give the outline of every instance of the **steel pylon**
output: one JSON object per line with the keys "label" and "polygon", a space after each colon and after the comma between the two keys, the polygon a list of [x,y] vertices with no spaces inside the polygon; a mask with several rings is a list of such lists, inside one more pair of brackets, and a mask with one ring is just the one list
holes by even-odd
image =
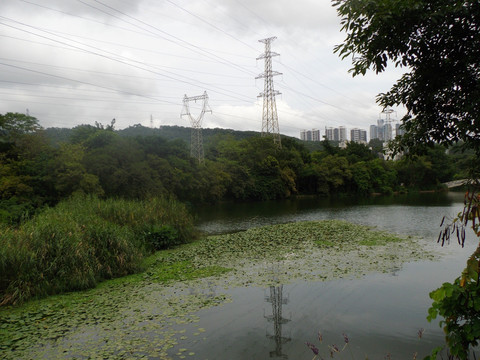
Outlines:
{"label": "steel pylon", "polygon": [[[183,101],[183,108],[181,113],[181,117],[186,116],[188,117],[191,123],[191,156],[197,159],[200,164],[204,164],[204,152],[203,148],[202,127],[202,121],[205,113],[208,112],[213,113],[208,104],[208,96],[206,90],[203,95],[189,97],[185,94]],[[197,119],[193,117],[190,112],[189,101],[198,101],[200,100],[204,101],[203,102],[202,110]]]}
{"label": "steel pylon", "polygon": [[258,57],[257,60],[264,59],[265,61],[265,67],[263,73],[256,77],[256,79],[264,78],[264,91],[257,96],[259,97],[263,97],[262,131],[262,136],[272,136],[274,143],[278,145],[281,149],[281,143],[278,120],[277,110],[275,96],[281,93],[278,91],[274,90],[273,80],[273,76],[280,75],[282,73],[272,70],[272,57],[280,55],[279,54],[271,51],[271,42],[277,38],[275,36],[258,41],[265,44],[265,53]]}

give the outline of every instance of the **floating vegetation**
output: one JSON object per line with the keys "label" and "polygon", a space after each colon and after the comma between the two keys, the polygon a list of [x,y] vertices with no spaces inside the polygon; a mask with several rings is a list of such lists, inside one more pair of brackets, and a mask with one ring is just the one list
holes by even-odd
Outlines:
{"label": "floating vegetation", "polygon": [[[399,269],[404,262],[433,258],[433,254],[418,244],[418,240],[411,237],[402,237],[382,231],[377,231],[368,227],[337,220],[328,220],[282,224],[250,229],[246,231],[231,234],[212,236],[199,242],[188,245],[171,254],[170,261],[190,261],[198,267],[205,266],[214,266],[229,267],[233,269],[229,277],[223,277],[225,287],[248,285],[267,286],[276,283],[286,283],[296,280],[319,281],[362,276],[370,272],[392,272]],[[283,271],[272,274],[273,268]]]}
{"label": "floating vegetation", "polygon": [[198,328],[191,334],[186,330],[199,320],[197,313],[201,309],[219,306],[232,300],[224,289],[241,286],[267,286],[273,283],[286,283],[298,280],[319,281],[361,276],[370,272],[391,272],[400,268],[404,262],[434,258],[418,240],[411,237],[401,237],[341,221],[328,221],[292,223],[262,227],[232,234],[213,236],[171,250],[158,252],[145,260],[145,272],[105,282],[95,289],[50,297],[42,300],[29,302],[19,307],[7,307],[0,309],[0,357],[9,359],[54,358],[193,358],[195,354],[184,344],[192,337],[200,340],[208,335],[208,329]]}

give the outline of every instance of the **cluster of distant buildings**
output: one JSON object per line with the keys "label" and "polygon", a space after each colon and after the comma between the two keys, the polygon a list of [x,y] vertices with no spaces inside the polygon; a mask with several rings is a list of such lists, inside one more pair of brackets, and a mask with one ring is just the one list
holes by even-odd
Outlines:
{"label": "cluster of distant buildings", "polygon": [[[349,140],[353,142],[367,144],[367,130],[356,128],[350,129],[350,139],[347,138],[347,128],[343,126],[336,127],[338,128],[329,127],[325,127],[325,132],[322,138],[320,129],[304,130],[300,131],[300,139],[306,141],[322,141],[324,138],[330,141],[336,141],[343,145]],[[395,128],[393,127],[391,122],[383,119],[378,119],[376,125],[370,125],[370,140],[374,139],[378,139],[383,142],[386,142],[393,139],[396,135],[403,135],[404,131],[400,129],[398,123],[394,124]]]}
{"label": "cluster of distant buildings", "polygon": [[[304,130],[300,132],[300,139],[306,141],[322,141],[324,138],[330,141],[336,141],[342,143],[348,141],[347,134],[347,128],[343,126],[339,126],[338,128],[329,127],[325,127],[325,133],[322,138],[320,129]],[[367,134],[366,130],[355,128],[350,130],[350,141],[362,143],[367,143]]]}

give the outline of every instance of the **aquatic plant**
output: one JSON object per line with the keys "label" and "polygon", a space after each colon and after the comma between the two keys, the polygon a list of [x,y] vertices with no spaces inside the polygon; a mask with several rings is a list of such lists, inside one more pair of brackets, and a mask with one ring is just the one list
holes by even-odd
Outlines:
{"label": "aquatic plant", "polygon": [[[328,353],[330,358],[334,358],[338,353],[339,357],[347,348],[350,342],[349,337],[344,333],[342,333],[344,344],[342,348],[340,348],[335,344],[331,344],[327,346]],[[322,356],[320,349],[316,345],[312,343],[307,341],[306,346],[313,352],[314,356],[312,360],[322,360],[326,359]],[[417,331],[418,338],[421,339],[423,335],[425,330],[422,328]],[[323,335],[319,330],[318,335],[318,339],[320,346],[323,342]],[[392,360],[392,353],[387,353],[384,357],[385,360]],[[412,359],[415,360],[417,359],[418,353],[414,351]],[[453,359],[452,355],[447,354],[447,359]],[[424,359],[437,359],[429,356]],[[353,354],[350,351],[350,358],[354,358]],[[368,356],[365,354],[365,360],[368,360]],[[440,347],[437,352],[441,350]]]}
{"label": "aquatic plant", "polygon": [[[350,341],[348,337],[345,333],[342,333],[342,334],[344,340],[344,344],[342,348],[341,349],[335,344],[333,344],[327,345],[327,347],[330,358],[333,358],[335,354],[339,354],[343,352],[347,347]],[[326,359],[320,354],[320,350],[316,345],[312,344],[314,343],[306,342],[307,347],[313,352],[314,356],[312,360],[316,360],[317,359],[322,360]],[[323,342],[323,336],[320,331],[318,334],[318,339],[321,345]]]}
{"label": "aquatic plant", "polygon": [[17,228],[0,228],[0,305],[20,303],[32,297],[39,297],[68,291],[86,289],[94,286],[102,280],[126,275],[139,271],[142,258],[157,247],[144,235],[152,228],[164,229],[168,227],[170,236],[162,244],[163,248],[186,242],[193,238],[195,233],[192,218],[183,206],[168,198],[164,199],[155,198],[150,201],[103,200],[93,197],[74,197],[42,212]]}

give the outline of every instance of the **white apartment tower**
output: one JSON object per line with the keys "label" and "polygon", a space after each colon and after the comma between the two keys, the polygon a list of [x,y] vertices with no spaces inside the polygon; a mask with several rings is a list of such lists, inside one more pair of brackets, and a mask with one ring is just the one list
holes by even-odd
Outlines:
{"label": "white apartment tower", "polygon": [[302,130],[300,133],[300,139],[304,141],[319,141],[321,140],[320,135],[320,130],[316,129],[311,129],[313,130]]}
{"label": "white apartment tower", "polygon": [[331,127],[325,127],[325,138],[330,141],[334,140],[334,129]]}
{"label": "white apartment tower", "polygon": [[357,128],[353,128],[355,129],[351,129],[350,134],[351,134],[350,139],[353,142],[362,143],[366,143],[367,141],[367,133],[365,130]]}

